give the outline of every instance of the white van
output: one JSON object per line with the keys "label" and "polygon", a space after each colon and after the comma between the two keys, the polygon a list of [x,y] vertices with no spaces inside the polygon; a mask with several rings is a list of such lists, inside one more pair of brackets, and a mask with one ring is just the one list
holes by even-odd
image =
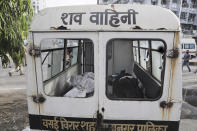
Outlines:
{"label": "white van", "polygon": [[180,25],[177,17],[170,10],[155,6],[145,5],[120,5],[97,5],[77,6],[59,7],[44,9],[34,18],[29,35],[28,53],[27,57],[28,73],[28,106],[30,127],[32,131],[48,130],[65,131],[159,131],[178,131],[180,119],[182,98],[181,58],[180,53]]}
{"label": "white van", "polygon": [[195,39],[189,38],[183,38],[181,39],[182,47],[182,54],[186,53],[187,50],[189,50],[189,55],[190,53],[191,57],[196,57],[197,52]]}

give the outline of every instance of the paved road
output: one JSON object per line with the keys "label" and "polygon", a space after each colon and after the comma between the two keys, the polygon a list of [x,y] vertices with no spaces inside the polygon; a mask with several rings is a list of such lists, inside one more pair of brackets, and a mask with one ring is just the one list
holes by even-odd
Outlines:
{"label": "paved road", "polygon": [[24,75],[20,76],[19,73],[14,73],[12,77],[9,77],[8,72],[13,68],[9,68],[7,69],[0,69],[0,90],[2,91],[17,90],[23,89],[24,91],[26,88],[26,77]]}
{"label": "paved road", "polygon": [[[190,73],[188,70],[186,66],[183,69],[183,88],[190,89],[197,89],[197,74],[193,73],[197,68],[197,66],[190,66],[192,71]],[[197,119],[182,119],[181,118],[180,131],[197,131]],[[197,107],[190,105],[185,102],[183,103],[182,112],[182,118],[184,117],[188,118],[197,118]],[[182,99],[185,99],[187,94],[184,94],[184,98]],[[183,115],[184,111],[186,115],[184,116]]]}
{"label": "paved road", "polygon": [[189,67],[191,68],[191,72],[189,72],[186,66],[184,66],[183,71],[183,88],[191,89],[192,88],[197,88],[197,72],[196,74],[192,72],[194,72],[197,68],[197,64],[196,66],[194,65]]}

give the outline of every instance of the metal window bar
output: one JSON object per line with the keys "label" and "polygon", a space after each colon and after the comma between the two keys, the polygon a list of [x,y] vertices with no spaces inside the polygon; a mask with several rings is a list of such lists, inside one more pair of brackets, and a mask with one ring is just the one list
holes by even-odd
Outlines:
{"label": "metal window bar", "polygon": [[85,70],[84,64],[85,66],[85,44],[83,42],[83,64],[82,62],[83,70],[83,74]]}
{"label": "metal window bar", "polygon": [[43,58],[42,65],[43,65],[46,59],[49,55],[51,52],[48,52],[44,59]]}
{"label": "metal window bar", "polygon": [[46,49],[40,51],[42,52],[48,52],[52,51],[63,50],[65,48],[55,48],[51,49]]}
{"label": "metal window bar", "polygon": [[64,52],[63,57],[63,70],[65,70],[65,66],[66,58],[66,53],[67,41],[68,40],[64,39],[64,49],[63,54]]}
{"label": "metal window bar", "polygon": [[152,75],[152,44],[151,46],[152,43],[150,39],[148,43],[149,43],[149,52],[150,50],[149,55],[150,67],[150,72]]}
{"label": "metal window bar", "polygon": [[138,48],[137,46],[138,50],[138,53],[139,65],[141,65],[141,61],[140,52],[140,41],[139,39],[137,45],[138,43]]}

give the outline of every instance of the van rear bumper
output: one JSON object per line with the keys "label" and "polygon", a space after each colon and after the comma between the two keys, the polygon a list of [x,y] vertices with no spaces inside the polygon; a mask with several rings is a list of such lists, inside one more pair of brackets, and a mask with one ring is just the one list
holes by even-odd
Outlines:
{"label": "van rear bumper", "polygon": [[97,120],[94,118],[76,118],[66,117],[50,116],[36,115],[30,114],[29,117],[30,125],[30,129],[47,130],[69,131],[96,131],[96,127],[103,131],[150,131],[148,130],[155,131],[178,131],[179,129],[179,121],[160,121],[140,120],[103,120],[101,125],[103,126],[101,127],[97,127]]}

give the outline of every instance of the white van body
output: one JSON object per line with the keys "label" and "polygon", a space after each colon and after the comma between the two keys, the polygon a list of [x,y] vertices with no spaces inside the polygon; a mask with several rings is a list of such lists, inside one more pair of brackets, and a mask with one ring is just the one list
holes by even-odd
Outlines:
{"label": "white van body", "polygon": [[30,127],[32,131],[48,130],[69,131],[145,131],[151,130],[166,131],[178,131],[180,119],[182,98],[182,82],[180,47],[180,26],[179,21],[175,15],[170,10],[155,6],[145,5],[120,5],[99,5],[77,6],[59,7],[44,9],[34,18],[29,35],[27,62],[28,68],[28,87],[27,93]]}
{"label": "white van body", "polygon": [[196,57],[197,52],[195,39],[191,38],[183,38],[181,39],[182,47],[182,52],[183,54],[186,53],[187,50],[189,50],[189,53],[192,57]]}

